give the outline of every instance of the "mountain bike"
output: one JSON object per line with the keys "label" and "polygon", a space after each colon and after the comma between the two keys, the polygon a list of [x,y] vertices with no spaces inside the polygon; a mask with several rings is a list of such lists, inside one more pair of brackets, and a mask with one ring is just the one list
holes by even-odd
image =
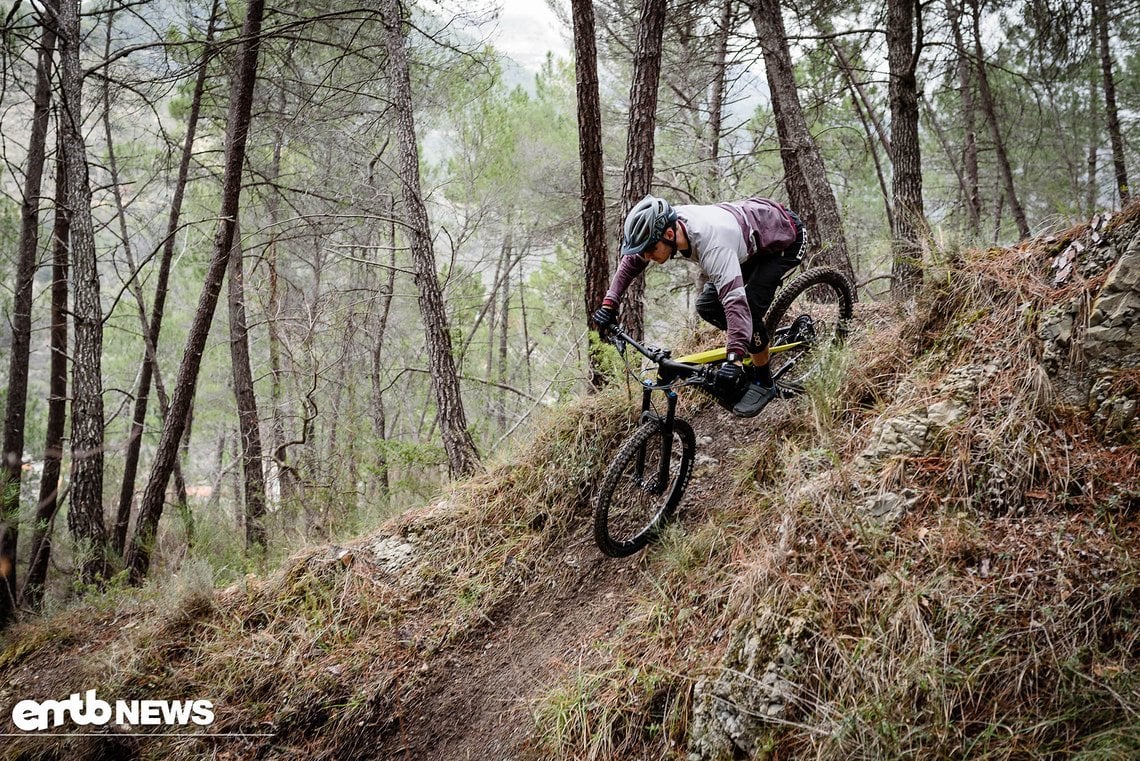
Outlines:
{"label": "mountain bike", "polygon": [[[727,359],[725,347],[672,359],[671,351],[638,342],[617,325],[608,330],[607,339],[614,344],[630,370],[625,348],[630,346],[657,366],[638,378],[642,386],[642,409],[638,427],[620,446],[605,471],[598,490],[594,512],[594,537],[601,552],[614,558],[633,555],[654,539],[673,516],[692,475],[697,440],[691,424],[676,416],[679,389],[693,385],[708,391],[724,406],[731,408],[737,399],[725,398],[712,382],[717,368]],[[770,368],[784,398],[800,394],[829,351],[846,340],[853,311],[854,290],[841,272],[818,266],[796,276],[779,291],[764,320],[770,336]],[[664,413],[654,401],[657,393],[664,395]]]}

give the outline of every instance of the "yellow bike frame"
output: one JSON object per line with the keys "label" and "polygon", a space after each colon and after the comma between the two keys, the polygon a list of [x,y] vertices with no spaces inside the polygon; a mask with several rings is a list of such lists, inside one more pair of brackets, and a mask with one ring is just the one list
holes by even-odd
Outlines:
{"label": "yellow bike frame", "polygon": [[[690,364],[706,364],[724,361],[727,355],[727,350],[724,346],[717,349],[712,349],[676,358],[675,361]],[[802,341],[776,345],[769,348],[770,354],[774,355],[791,350],[803,345]],[[751,358],[747,354],[743,360],[745,364],[751,364]]]}

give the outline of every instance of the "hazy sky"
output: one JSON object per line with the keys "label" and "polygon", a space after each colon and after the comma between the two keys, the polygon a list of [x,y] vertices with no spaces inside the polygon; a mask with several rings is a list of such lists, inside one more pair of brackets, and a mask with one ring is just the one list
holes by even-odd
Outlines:
{"label": "hazy sky", "polygon": [[497,33],[492,36],[493,44],[523,67],[530,69],[538,69],[545,58],[547,51],[554,51],[556,57],[569,58],[571,53],[566,48],[570,43],[564,39],[559,22],[544,0],[497,0],[502,9]]}

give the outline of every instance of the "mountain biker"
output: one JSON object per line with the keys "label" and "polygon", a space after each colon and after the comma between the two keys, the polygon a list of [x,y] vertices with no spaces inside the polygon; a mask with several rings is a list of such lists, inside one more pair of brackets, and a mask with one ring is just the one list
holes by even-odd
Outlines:
{"label": "mountain biker", "polygon": [[[722,396],[734,405],[733,412],[740,417],[754,417],[778,394],[769,365],[768,334],[762,320],[785,273],[799,264],[804,235],[801,219],[777,201],[757,197],[708,205],[681,205],[674,207],[661,198],[648,195],[633,207],[625,219],[620,263],[600,308],[592,316],[600,330],[616,322],[619,301],[634,278],[643,273],[650,263],[661,264],[678,255],[700,267],[709,280],[697,299],[696,312],[706,321],[727,332],[727,360],[716,372],[715,385]],[[751,356],[753,365],[750,374],[741,364],[746,350]]]}

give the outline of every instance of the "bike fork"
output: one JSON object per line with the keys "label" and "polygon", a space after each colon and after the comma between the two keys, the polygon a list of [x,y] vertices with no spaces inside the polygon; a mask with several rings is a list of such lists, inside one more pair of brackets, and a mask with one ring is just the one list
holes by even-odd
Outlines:
{"label": "bike fork", "polygon": [[[658,494],[663,493],[668,483],[674,425],[678,395],[670,389],[664,391],[667,402],[667,407],[664,419],[651,407],[651,390],[647,389],[643,391],[643,398],[641,422],[653,419],[662,420],[662,434],[660,460],[651,491]],[[646,481],[645,474],[646,445],[643,445],[638,454],[636,466],[636,476],[644,485]]]}

